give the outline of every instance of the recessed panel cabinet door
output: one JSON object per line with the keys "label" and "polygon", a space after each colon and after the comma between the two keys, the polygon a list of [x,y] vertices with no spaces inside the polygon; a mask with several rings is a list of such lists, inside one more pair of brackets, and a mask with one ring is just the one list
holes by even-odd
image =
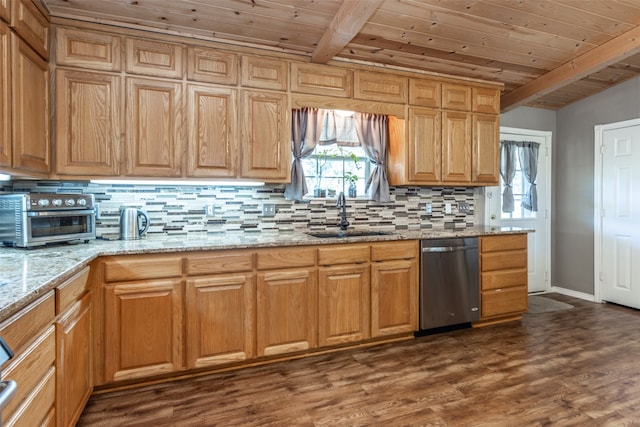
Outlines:
{"label": "recessed panel cabinet door", "polygon": [[499,115],[473,114],[473,131],[472,182],[479,183],[497,185],[499,184],[499,150],[500,146],[499,137]]}
{"label": "recessed panel cabinet door", "polygon": [[10,51],[10,31],[7,25],[0,21],[0,166],[11,166],[11,148],[12,144],[11,137],[11,96]]}
{"label": "recessed panel cabinet door", "polygon": [[13,168],[43,174],[48,174],[50,165],[49,142],[49,74],[48,63],[44,60],[24,42],[12,33],[11,37],[12,43],[12,112]]}
{"label": "recessed panel cabinet door", "polygon": [[172,280],[150,280],[143,283],[126,283],[104,286],[104,308],[105,378],[107,382],[137,378],[173,372],[183,368],[183,341],[182,337],[183,323],[182,318],[183,292],[181,279]]}
{"label": "recessed panel cabinet door", "polygon": [[409,112],[409,130],[408,159],[409,163],[408,178],[408,182],[430,183],[428,182],[436,183],[440,182],[441,173],[442,145],[440,141],[441,129],[441,111],[432,109],[415,107],[410,107]]}
{"label": "recessed panel cabinet door", "polygon": [[236,177],[237,125],[236,89],[196,85],[188,85],[187,111],[188,129],[188,164],[187,175],[195,177]]}
{"label": "recessed panel cabinet door", "polygon": [[120,77],[115,75],[57,69],[56,74],[57,95],[56,100],[57,109],[56,120],[56,170],[57,174],[115,176],[119,174],[119,157],[121,142],[120,114],[121,108],[121,100]]}
{"label": "recessed panel cabinet door", "polygon": [[371,337],[378,337],[416,331],[418,327],[418,267],[415,259],[397,260],[371,263],[371,300]]}
{"label": "recessed panel cabinet door", "polygon": [[127,78],[126,129],[127,139],[127,175],[134,176],[180,176],[181,169],[183,141],[182,84],[172,81],[154,80],[138,78]]}
{"label": "recessed panel cabinet door", "polygon": [[241,177],[262,180],[266,182],[288,182],[290,178],[291,144],[290,139],[291,130],[288,94],[262,91],[244,90],[242,94],[243,121],[241,127]]}

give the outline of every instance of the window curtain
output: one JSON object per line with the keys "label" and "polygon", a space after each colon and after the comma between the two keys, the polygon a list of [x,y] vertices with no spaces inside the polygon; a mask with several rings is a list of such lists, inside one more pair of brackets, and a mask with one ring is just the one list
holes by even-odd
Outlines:
{"label": "window curtain", "polygon": [[389,141],[388,120],[387,116],[368,113],[355,113],[354,116],[355,125],[358,137],[367,157],[374,167],[366,183],[366,190],[370,198],[378,202],[391,202],[386,168],[387,150]]}
{"label": "window curtain", "polygon": [[292,109],[292,138],[291,145],[293,157],[294,157],[291,168],[291,182],[285,186],[284,197],[289,200],[301,201],[308,190],[302,164],[302,159],[307,157],[312,154],[320,137],[323,125],[322,120],[324,116],[324,110],[320,110],[315,108]]}
{"label": "window curtain", "polygon": [[516,171],[516,164],[517,142],[511,141],[501,141],[500,154],[500,174],[504,183],[504,187],[502,195],[502,212],[509,213],[514,212],[514,200],[512,184]]}
{"label": "window curtain", "polygon": [[521,204],[523,208],[536,213],[538,207],[537,198],[537,190],[535,182],[537,175],[537,170],[540,144],[535,142],[522,142],[518,144],[518,151],[521,169],[524,176],[529,184],[528,190],[524,195]]}

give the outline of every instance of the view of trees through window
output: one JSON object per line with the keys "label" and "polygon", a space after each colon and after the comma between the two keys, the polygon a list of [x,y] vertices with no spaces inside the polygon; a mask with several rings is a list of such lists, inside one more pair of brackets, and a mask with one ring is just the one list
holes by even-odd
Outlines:
{"label": "view of trees through window", "polygon": [[[501,212],[501,219],[525,219],[536,218],[536,213],[524,208],[522,204],[523,197],[526,193],[529,187],[528,182],[522,171],[519,160],[515,164],[516,172],[512,184],[514,199],[514,212]],[[500,183],[500,188],[504,190],[504,182],[501,176]]]}

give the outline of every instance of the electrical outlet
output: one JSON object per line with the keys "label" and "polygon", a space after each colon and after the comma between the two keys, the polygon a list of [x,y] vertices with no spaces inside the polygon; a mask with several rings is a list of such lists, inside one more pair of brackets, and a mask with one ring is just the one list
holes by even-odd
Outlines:
{"label": "electrical outlet", "polygon": [[445,214],[451,214],[452,212],[452,204],[450,203],[446,203],[445,206]]}
{"label": "electrical outlet", "polygon": [[427,203],[425,207],[425,211],[427,215],[431,215],[432,213],[432,203]]}
{"label": "electrical outlet", "polygon": [[274,217],[276,213],[275,203],[263,203],[262,208],[262,216],[265,217]]}
{"label": "electrical outlet", "polygon": [[205,212],[207,217],[211,217],[215,216],[215,206],[212,204],[209,204],[205,205]]}

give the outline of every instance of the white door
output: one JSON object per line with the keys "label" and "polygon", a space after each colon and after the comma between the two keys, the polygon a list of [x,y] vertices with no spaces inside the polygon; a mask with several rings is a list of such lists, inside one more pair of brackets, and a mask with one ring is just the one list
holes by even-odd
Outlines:
{"label": "white door", "polygon": [[640,194],[640,124],[605,130],[602,133],[601,168],[601,267],[600,281],[601,300],[608,301],[640,309]]}
{"label": "white door", "polygon": [[531,141],[540,143],[536,184],[538,196],[538,210],[534,212],[528,210],[521,206],[522,197],[528,188],[528,184],[520,168],[519,161],[515,161],[517,165],[516,175],[513,182],[513,189],[515,210],[510,213],[502,213],[502,191],[503,187],[502,178],[500,187],[487,187],[485,192],[486,198],[486,221],[490,226],[519,227],[534,229],[536,231],[528,234],[528,292],[543,292],[551,290],[549,281],[551,260],[550,253],[550,220],[549,213],[551,197],[550,193],[551,171],[551,146],[552,136],[551,132],[501,127],[500,134],[500,140],[521,141]]}

